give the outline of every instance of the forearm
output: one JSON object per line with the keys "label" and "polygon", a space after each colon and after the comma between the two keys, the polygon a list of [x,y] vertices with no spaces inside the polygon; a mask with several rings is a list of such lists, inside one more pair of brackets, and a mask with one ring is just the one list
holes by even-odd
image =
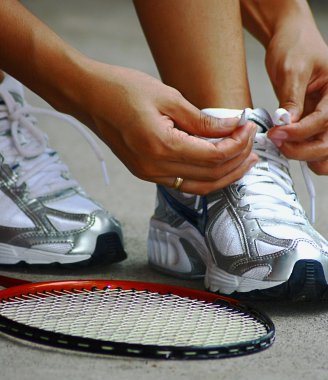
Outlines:
{"label": "forearm", "polygon": [[38,19],[34,16],[16,0],[1,0],[0,23],[1,27],[0,40],[0,68],[13,76],[42,97],[60,111],[71,113],[83,119],[83,115],[76,115],[80,107],[76,104],[78,100],[78,93],[84,94],[82,75],[87,58],[66,43]]}
{"label": "forearm", "polygon": [[240,0],[242,11],[243,23],[246,29],[266,47],[269,43],[274,35],[281,29],[287,27],[291,30],[295,29],[300,32],[303,30],[316,30],[316,26],[310,9],[306,0]]}

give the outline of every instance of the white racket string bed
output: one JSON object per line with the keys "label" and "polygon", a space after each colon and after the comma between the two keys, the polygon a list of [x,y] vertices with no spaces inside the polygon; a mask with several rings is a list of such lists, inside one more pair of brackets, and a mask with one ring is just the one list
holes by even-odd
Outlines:
{"label": "white racket string bed", "polygon": [[60,281],[35,283],[0,276],[0,285],[5,287],[17,285],[0,291],[0,331],[3,336],[11,336],[22,340],[59,348],[109,355],[170,359],[207,359],[231,357],[258,352],[272,345],[275,335],[275,328],[269,317],[252,307],[241,304],[236,300],[201,291],[166,285],[140,282],[103,280]]}

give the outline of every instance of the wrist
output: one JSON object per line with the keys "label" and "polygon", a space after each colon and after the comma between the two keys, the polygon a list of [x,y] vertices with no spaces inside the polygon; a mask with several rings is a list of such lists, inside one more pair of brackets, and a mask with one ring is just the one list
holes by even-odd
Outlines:
{"label": "wrist", "polygon": [[93,85],[94,87],[97,69],[96,66],[101,64],[82,54],[70,46],[66,46],[61,45],[61,49],[52,49],[53,54],[47,56],[48,63],[43,61],[35,68],[35,83],[26,84],[53,107],[60,112],[68,114],[74,117],[93,130],[94,130],[95,124],[90,115],[92,114],[92,99],[97,98],[94,94]]}
{"label": "wrist", "polygon": [[36,92],[58,111],[69,114],[80,120],[82,122],[89,125],[91,121],[87,118],[87,99],[89,90],[88,67],[90,59],[69,46],[67,49],[62,49],[60,52],[56,51],[56,57],[53,57],[52,62],[60,62],[60,64],[54,64],[50,66],[41,62],[37,75],[38,85]]}
{"label": "wrist", "polygon": [[271,0],[241,0],[241,4],[243,17],[243,22],[246,29],[266,48],[274,37],[283,30],[287,30],[291,31],[295,29],[299,32],[301,30],[307,30],[316,29],[316,25],[308,4],[305,0],[275,0],[274,2]]}

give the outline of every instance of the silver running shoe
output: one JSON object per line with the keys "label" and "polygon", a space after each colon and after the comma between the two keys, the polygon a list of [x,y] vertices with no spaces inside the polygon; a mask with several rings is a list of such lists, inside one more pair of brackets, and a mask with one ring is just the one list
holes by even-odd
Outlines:
{"label": "silver running shoe", "polygon": [[[197,278],[205,276],[205,287],[211,291],[234,296],[261,299],[270,298],[300,300],[314,300],[327,298],[328,260],[328,243],[310,224],[297,198],[289,172],[287,160],[281,155],[275,146],[266,136],[267,130],[272,127],[271,117],[265,110],[257,109],[247,111],[246,119],[254,121],[259,126],[254,143],[254,151],[259,155],[259,162],[242,179],[221,190],[212,193],[207,196],[195,196],[158,185],[156,208],[150,222],[148,245],[148,256],[150,265],[160,271],[177,277],[188,278]],[[216,109],[209,109],[205,112],[218,117],[233,117],[242,112]]]}
{"label": "silver running shoe", "polygon": [[[48,265],[52,264],[71,265],[95,263],[106,263],[120,261],[126,257],[122,243],[122,234],[119,222],[98,204],[87,196],[76,181],[70,178],[68,168],[60,159],[57,152],[47,146],[47,137],[37,127],[36,119],[30,115],[34,112],[44,112],[27,105],[24,100],[23,88],[20,83],[7,75],[0,85],[0,264],[13,265],[24,263],[34,265]],[[64,119],[66,116],[50,111],[44,113],[53,113]]]}

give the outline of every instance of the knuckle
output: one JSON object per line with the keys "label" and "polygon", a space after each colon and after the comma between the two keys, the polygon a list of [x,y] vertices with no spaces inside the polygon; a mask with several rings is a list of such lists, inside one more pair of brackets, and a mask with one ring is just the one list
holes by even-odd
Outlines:
{"label": "knuckle", "polygon": [[235,149],[237,153],[238,151],[241,153],[244,151],[249,152],[253,147],[253,139],[251,138],[242,138],[235,140]]}
{"label": "knuckle", "polygon": [[211,167],[212,168],[217,166],[221,161],[225,161],[229,156],[228,152],[225,151],[225,150],[215,146],[214,144],[210,144],[208,147],[208,151],[207,152],[206,157],[204,157],[204,163]]}
{"label": "knuckle", "polygon": [[176,89],[172,87],[168,86],[169,95],[171,100],[174,102],[180,102],[183,98],[182,94]]}
{"label": "knuckle", "polygon": [[161,136],[161,140],[156,142],[156,159],[169,160],[175,158],[179,158],[179,161],[184,161],[187,159],[180,153],[187,142],[188,136],[185,132],[181,131],[176,128],[170,128],[165,135]]}
{"label": "knuckle", "polygon": [[200,112],[200,127],[203,134],[209,131],[213,130],[213,127],[220,128],[222,127],[222,121],[219,119],[209,115],[202,112]]}
{"label": "knuckle", "polygon": [[222,161],[224,162],[234,158],[237,156],[243,155],[247,156],[252,149],[253,145],[252,139],[241,139],[230,139],[229,145],[222,147],[217,147],[214,145],[211,162],[215,164],[218,162]]}
{"label": "knuckle", "polygon": [[215,167],[209,171],[208,178],[208,180],[213,181],[217,181],[224,177],[226,175],[227,169],[226,167],[222,166],[217,166]]}
{"label": "knuckle", "polygon": [[306,74],[307,72],[307,67],[306,63],[301,60],[297,61],[296,63],[294,59],[285,59],[282,66],[283,71],[286,76],[302,79]]}
{"label": "knuckle", "polygon": [[222,161],[226,161],[229,157],[229,155],[227,151],[219,149],[217,149],[217,150],[213,152],[212,161],[215,165],[218,162]]}

